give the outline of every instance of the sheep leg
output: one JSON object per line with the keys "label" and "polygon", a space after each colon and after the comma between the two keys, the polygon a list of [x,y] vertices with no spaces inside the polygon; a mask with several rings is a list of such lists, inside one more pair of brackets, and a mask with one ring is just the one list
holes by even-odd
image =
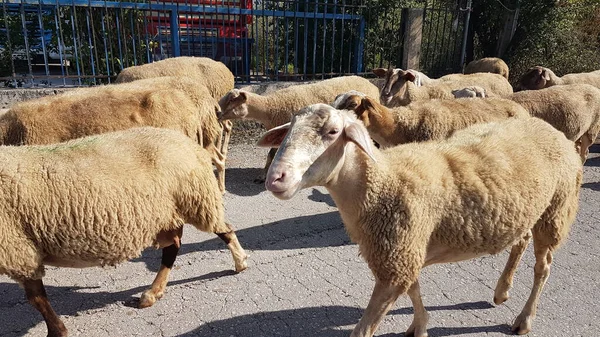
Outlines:
{"label": "sheep leg", "polygon": [[226,158],[228,151],[228,146],[230,139],[230,135],[231,137],[233,123],[229,120],[225,120],[227,121],[222,122],[223,132],[223,142],[218,147],[224,158]]}
{"label": "sheep leg", "polygon": [[22,282],[28,302],[41,313],[46,323],[49,337],[60,337],[67,336],[67,329],[55,312],[49,302],[42,280],[30,280],[30,279]]}
{"label": "sheep leg", "polygon": [[420,287],[418,279],[408,290],[407,292],[411,300],[413,306],[414,312],[413,320],[411,324],[405,334],[405,337],[424,337],[428,336],[426,328],[429,319],[428,314],[423,304],[420,292]]}
{"label": "sheep leg", "polygon": [[381,321],[390,309],[402,292],[400,288],[396,286],[386,284],[379,281],[376,281],[375,287],[365,312],[357,325],[352,332],[351,337],[372,337],[378,326]]}
{"label": "sheep leg", "polygon": [[539,296],[549,275],[551,262],[552,262],[552,254],[548,245],[540,243],[534,236],[534,251],[536,262],[534,269],[534,281],[531,293],[523,309],[516,319],[512,327],[512,331],[520,335],[528,333],[531,329],[532,320],[535,317]]}
{"label": "sheep leg", "polygon": [[231,253],[234,260],[236,272],[241,272],[247,268],[247,261],[246,261],[248,257],[244,250],[241,246],[238,240],[234,230],[231,225],[227,224],[226,225],[229,231],[222,233],[214,233],[225,242],[227,246]]}
{"label": "sheep leg", "polygon": [[157,239],[160,245],[161,243],[166,242],[170,243],[169,245],[163,248],[162,253],[161,266],[150,288],[143,293],[140,299],[139,308],[144,308],[152,306],[155,302],[163,296],[165,291],[169,276],[181,246],[181,241],[183,226],[175,230],[167,232],[162,232],[159,234]]}
{"label": "sheep leg", "polygon": [[273,160],[278,148],[271,148],[268,154],[266,163],[263,171],[260,176],[255,179],[254,182],[258,184],[266,182],[265,181],[267,172]]}
{"label": "sheep leg", "polygon": [[592,145],[595,138],[591,135],[587,133],[586,132],[579,140],[579,150],[582,162],[584,164],[586,160],[589,153],[589,147]]}
{"label": "sheep leg", "polygon": [[219,151],[217,147],[213,145],[210,150],[212,153],[212,162],[215,166],[217,170],[216,174],[219,188],[222,193],[226,192],[225,191],[225,158],[223,154]]}
{"label": "sheep leg", "polygon": [[515,272],[525,250],[528,245],[532,235],[530,230],[517,244],[515,244],[512,248],[506,265],[496,285],[494,297],[494,303],[498,305],[504,302],[510,297],[508,292],[512,286]]}

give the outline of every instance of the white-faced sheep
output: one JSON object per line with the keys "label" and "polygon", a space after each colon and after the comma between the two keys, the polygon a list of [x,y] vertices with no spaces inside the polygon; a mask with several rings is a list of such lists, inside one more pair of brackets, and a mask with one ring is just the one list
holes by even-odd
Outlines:
{"label": "white-faced sheep", "polygon": [[[350,238],[357,244],[376,279],[374,291],[364,314],[351,336],[356,337],[373,336],[380,322],[399,296],[407,292],[414,306],[414,317],[406,336],[425,337],[428,316],[421,299],[418,277],[422,268],[437,263],[455,262],[500,252],[532,234],[535,248],[534,282],[529,299],[511,328],[520,335],[530,331],[540,294],[548,276],[553,253],[568,234],[578,208],[578,197],[582,175],[582,166],[571,141],[547,123],[537,118],[510,119],[502,122],[475,125],[459,132],[447,140],[402,145],[381,151],[373,147],[366,129],[351,112],[338,110],[326,105],[312,105],[296,115],[291,123],[271,130],[264,135],[259,145],[280,147],[267,175],[266,188],[280,199],[289,199],[301,189],[313,186],[326,186],[338,208]],[[496,291],[504,294],[507,289]]]}
{"label": "white-faced sheep", "polygon": [[573,84],[569,85],[554,86],[539,90],[527,90],[514,93],[510,98],[524,107],[532,116],[540,118],[546,121],[557,129],[563,132],[568,139],[575,141],[582,161],[585,162],[590,147],[594,142],[600,131],[600,89],[586,84]]}
{"label": "white-faced sheep", "polygon": [[145,127],[86,137],[59,144],[15,147],[0,146],[0,159],[2,163],[3,197],[0,202],[0,274],[5,274],[22,285],[29,301],[45,318],[49,336],[67,336],[67,330],[48,302],[42,281],[45,265],[79,268],[117,264],[139,256],[144,249],[153,245],[157,248],[163,248],[161,267],[151,287],[142,294],[139,307],[147,307],[163,296],[171,269],[178,253],[184,223],[188,223],[200,230],[216,234],[225,241],[233,256],[236,272],[247,268],[246,255],[231,226],[225,223],[223,202],[213,172],[209,153],[189,138],[177,131]]}
{"label": "white-faced sheep", "polygon": [[520,90],[537,90],[557,85],[578,84],[590,84],[600,89],[600,71],[596,71],[587,73],[577,73],[567,74],[561,77],[556,76],[553,71],[548,68],[539,66],[536,66],[531,68],[520,78],[518,88]]}
{"label": "white-faced sheep", "polygon": [[120,84],[77,89],[60,95],[48,96],[16,104],[4,115],[0,117],[0,143],[6,145],[35,145],[56,143],[89,135],[141,126],[152,126],[178,130],[197,141],[211,153],[219,178],[220,188],[224,190],[225,153],[220,150],[219,143],[222,128],[216,116],[220,109],[218,103],[203,85],[196,85],[191,78],[161,77]]}
{"label": "white-faced sheep", "polygon": [[387,108],[371,98],[354,94],[349,94],[334,107],[341,109],[354,110],[359,119],[363,122],[372,138],[383,147],[389,147],[404,143],[415,142],[448,138],[457,131],[474,124],[503,120],[512,117],[529,117],[528,112],[517,103],[510,100],[497,98],[483,99],[437,100],[417,101],[407,106],[394,108]]}
{"label": "white-faced sheep", "polygon": [[[267,130],[289,122],[296,111],[311,104],[333,102],[339,94],[352,90],[360,91],[373,98],[377,98],[379,94],[378,88],[367,79],[356,76],[345,76],[325,80],[309,84],[297,85],[279,90],[263,96],[241,90],[235,89],[226,94],[219,102],[222,111],[221,120],[249,119],[259,121]],[[264,176],[277,149],[272,149],[269,153],[263,174],[257,178],[255,182],[264,182]]]}
{"label": "white-faced sheep", "polygon": [[475,85],[484,89],[487,96],[494,97],[503,97],[512,94],[512,87],[508,81],[503,77],[497,74],[488,73],[462,74],[450,74],[438,79],[429,85],[417,86],[414,82],[416,78],[414,74],[410,72],[396,69],[390,69],[383,75],[386,80],[380,94],[380,102],[388,107],[393,107],[407,105],[415,101],[431,99],[454,99],[453,90],[462,89],[466,87]]}
{"label": "white-faced sheep", "polygon": [[455,98],[485,98],[486,96],[485,89],[478,86],[470,86],[462,89],[452,90],[452,94],[453,94]]}
{"label": "white-faced sheep", "polygon": [[464,74],[480,73],[484,72],[495,73],[500,75],[508,79],[509,77],[509,68],[507,64],[501,59],[496,57],[487,57],[480,59],[471,61],[467,65],[464,70]]}

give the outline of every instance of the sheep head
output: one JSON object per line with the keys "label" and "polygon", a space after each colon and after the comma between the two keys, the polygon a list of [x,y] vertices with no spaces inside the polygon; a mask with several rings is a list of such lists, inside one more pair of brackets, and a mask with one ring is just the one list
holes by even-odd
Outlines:
{"label": "sheep head", "polygon": [[397,69],[391,69],[378,68],[373,70],[374,74],[381,78],[385,78],[385,82],[380,93],[380,100],[382,104],[388,106],[394,97],[404,97],[407,91],[407,82],[415,82],[417,78],[413,71],[396,68]]}
{"label": "sheep head", "polygon": [[367,95],[356,90],[352,90],[345,93],[338,95],[335,100],[332,104],[333,107],[340,110],[353,110],[360,105],[361,99]]}
{"label": "sheep head", "polygon": [[549,86],[547,82],[551,81],[551,74],[554,74],[550,69],[540,66],[536,66],[531,68],[520,78],[519,83],[519,89],[524,90],[537,90],[545,88]]}
{"label": "sheep head", "polygon": [[219,105],[221,109],[219,116],[219,120],[241,119],[245,118],[248,114],[248,107],[246,103],[248,98],[247,93],[238,89],[233,89],[223,96],[219,101]]}
{"label": "sheep head", "polygon": [[265,183],[266,189],[272,192],[279,199],[290,199],[301,189],[313,186],[325,186],[334,179],[344,164],[346,148],[349,144],[353,144],[373,159],[373,146],[367,131],[351,112],[337,109],[325,104],[315,104],[305,108],[295,115],[290,123],[271,129],[259,140],[258,145],[265,147],[279,147],[268,171]]}

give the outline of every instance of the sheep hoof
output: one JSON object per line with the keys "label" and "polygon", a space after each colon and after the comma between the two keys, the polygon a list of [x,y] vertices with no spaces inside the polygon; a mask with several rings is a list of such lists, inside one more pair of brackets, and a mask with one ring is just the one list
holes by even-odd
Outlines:
{"label": "sheep hoof", "polygon": [[426,328],[427,327],[419,327],[415,328],[414,321],[409,327],[403,336],[408,337],[427,337],[428,335]]}
{"label": "sheep hoof", "polygon": [[509,295],[508,292],[504,292],[504,293],[497,295],[495,295],[493,300],[496,305],[499,305],[503,303],[509,299]]}
{"label": "sheep hoof", "polygon": [[150,290],[148,290],[143,293],[141,297],[140,296],[139,306],[138,306],[140,309],[149,307],[153,305],[156,301],[162,297],[162,293],[160,294],[155,294]]}
{"label": "sheep hoof", "polygon": [[236,262],[235,269],[236,273],[239,273],[247,269],[248,265],[247,264],[247,260],[248,256],[246,255],[242,260],[241,262],[237,263]]}
{"label": "sheep hoof", "polygon": [[531,323],[532,317],[528,315],[525,315],[521,314],[516,318],[515,322],[512,327],[512,332],[519,335],[523,335],[526,334],[531,331]]}

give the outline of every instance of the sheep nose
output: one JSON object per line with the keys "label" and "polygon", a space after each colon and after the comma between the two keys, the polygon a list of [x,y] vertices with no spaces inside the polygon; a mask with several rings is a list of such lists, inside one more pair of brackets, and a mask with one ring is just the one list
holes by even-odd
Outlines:
{"label": "sheep nose", "polygon": [[268,191],[275,192],[280,192],[285,191],[285,180],[287,176],[283,170],[272,170],[274,171],[269,171],[268,175],[265,181],[265,186]]}

